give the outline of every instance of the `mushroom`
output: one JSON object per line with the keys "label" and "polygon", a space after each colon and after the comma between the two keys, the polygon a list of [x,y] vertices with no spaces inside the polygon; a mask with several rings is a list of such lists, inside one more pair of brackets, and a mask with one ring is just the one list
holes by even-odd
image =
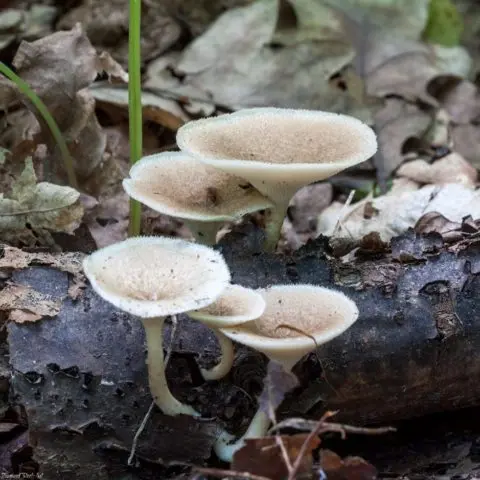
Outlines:
{"label": "mushroom", "polygon": [[[235,327],[221,329],[222,333],[231,339],[264,353],[268,358],[281,364],[286,371],[290,371],[295,364],[306,354],[314,350],[317,346],[325,343],[340,335],[357,320],[359,312],[355,303],[341,292],[314,285],[302,284],[298,285],[279,285],[258,291],[266,300],[266,309],[258,319]],[[265,435],[269,425],[269,419],[266,413],[259,408],[245,434],[234,443],[230,443],[234,437],[226,432],[222,433],[214,446],[217,456],[224,461],[231,461],[235,452],[243,446],[245,439]]]}
{"label": "mushroom", "polygon": [[144,326],[148,352],[147,359],[149,382],[152,395],[159,408],[167,415],[187,414],[199,415],[193,408],[178,401],[169,390],[165,374],[162,334],[165,317],[204,307],[216,300],[230,282],[230,272],[221,254],[208,247],[188,242],[184,240],[165,237],[135,237],[99,250],[84,259],[83,269],[93,288],[100,296],[120,309],[140,318]]}
{"label": "mushroom", "polygon": [[192,311],[188,313],[190,317],[203,323],[212,329],[219,343],[221,350],[221,361],[214,367],[208,370],[201,368],[201,372],[205,380],[217,380],[224,377],[231,369],[234,359],[234,352],[232,341],[219,330],[219,328],[226,327],[233,327],[245,322],[253,320],[257,318],[264,312],[265,306],[265,302],[262,296],[258,293],[251,289],[236,285],[230,284],[216,301],[202,309]]}
{"label": "mushroom", "polygon": [[123,187],[129,196],[158,212],[182,219],[199,243],[215,245],[217,232],[225,222],[239,220],[243,215],[272,207],[272,202],[264,196],[243,179],[213,168],[182,152],[165,152],[141,158],[130,170],[130,178],[123,180]]}
{"label": "mushroom", "polygon": [[298,189],[311,183],[325,179],[351,166],[365,161],[377,151],[377,142],[373,130],[356,118],[329,112],[273,108],[251,108],[216,117],[191,121],[177,131],[177,143],[181,150],[209,165],[245,179],[264,195],[271,199],[275,205],[270,211],[267,220],[265,249],[271,251],[275,248],[290,200]]}

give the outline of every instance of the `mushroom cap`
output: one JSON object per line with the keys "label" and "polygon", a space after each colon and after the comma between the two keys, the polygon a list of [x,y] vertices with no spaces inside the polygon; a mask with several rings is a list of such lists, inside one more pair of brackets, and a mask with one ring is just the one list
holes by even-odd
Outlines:
{"label": "mushroom cap", "polygon": [[180,149],[196,157],[203,162],[232,174],[246,179],[262,193],[278,203],[288,201],[296,190],[303,186],[329,177],[353,165],[363,162],[372,156],[377,150],[377,141],[372,129],[356,118],[340,114],[318,111],[271,108],[251,108],[216,117],[191,121],[180,128],[177,133],[177,142]]}
{"label": "mushroom cap", "polygon": [[[235,341],[251,347],[265,354],[270,358],[282,363],[285,367],[290,368],[308,352],[315,350],[316,346],[323,344],[340,335],[357,320],[359,312],[355,303],[341,292],[323,287],[308,284],[280,285],[257,291],[265,298],[266,306],[264,313],[256,320],[231,328],[220,329],[226,336]],[[291,325],[295,330],[284,327],[280,325]]]}
{"label": "mushroom cap", "polygon": [[192,318],[201,321],[211,327],[219,328],[235,326],[239,324],[253,320],[261,316],[265,309],[266,305],[262,295],[251,289],[236,285],[230,284],[216,300],[208,306],[201,309],[192,311],[187,314]]}
{"label": "mushroom cap", "polygon": [[233,221],[240,218],[245,214],[272,207],[272,202],[243,179],[213,168],[182,152],[165,152],[141,158],[130,170],[130,178],[123,180],[123,186],[129,196],[158,212],[179,218],[203,221]]}
{"label": "mushroom cap", "polygon": [[166,237],[135,237],[101,249],[86,257],[83,262],[83,269],[93,288],[100,296],[122,310],[142,318],[148,318],[172,315],[207,306],[221,294],[230,281],[230,272],[221,254],[210,248],[179,239]]}

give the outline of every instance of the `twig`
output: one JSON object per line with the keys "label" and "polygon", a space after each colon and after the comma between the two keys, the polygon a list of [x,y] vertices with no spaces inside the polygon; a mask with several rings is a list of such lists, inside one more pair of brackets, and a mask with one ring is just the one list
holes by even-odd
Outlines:
{"label": "twig", "polygon": [[210,475],[218,478],[231,477],[241,478],[249,480],[271,480],[270,478],[262,476],[256,475],[246,472],[239,472],[231,470],[219,469],[208,468],[198,467],[193,467],[193,471],[206,475]]}
{"label": "twig", "polygon": [[[388,433],[394,432],[397,430],[392,427],[384,427],[374,428],[358,427],[342,424],[329,422],[325,424],[325,431],[329,431],[341,433],[343,436],[347,433],[355,434],[374,435],[382,435]],[[319,421],[291,418],[277,424],[269,430],[272,431],[284,428],[294,428],[298,430],[311,431],[317,427]]]}
{"label": "twig", "polygon": [[293,465],[293,469],[289,475],[288,480],[294,480],[303,458],[304,457],[308,447],[314,437],[326,432],[339,432],[343,440],[347,433],[363,434],[370,435],[378,435],[396,431],[396,429],[391,427],[375,428],[369,428],[355,427],[343,424],[326,422],[327,419],[335,415],[338,412],[326,412],[318,422],[313,421],[309,422],[313,427],[301,447],[298,455]]}
{"label": "twig", "polygon": [[[134,436],[130,453],[129,457],[127,461],[128,466],[132,466],[139,438],[143,431],[152,413],[156,402],[152,401],[149,408],[142,421]],[[172,329],[171,329],[169,346],[166,353],[164,362],[166,368],[170,359],[176,334],[177,326],[178,323],[176,314],[171,317],[172,325]]]}
{"label": "twig", "polygon": [[[291,471],[292,473],[293,467],[291,461],[284,443],[282,438],[277,431],[275,434],[275,441],[281,451],[283,460],[286,467],[290,475]],[[268,408],[269,417],[274,426],[276,426],[277,422],[274,408],[270,400],[270,394],[269,397]]]}
{"label": "twig", "polygon": [[305,440],[302,445],[295,461],[293,465],[293,469],[289,473],[288,480],[294,480],[297,472],[301,464],[303,457],[304,457],[308,447],[313,439],[319,434],[326,420],[334,415],[338,412],[328,411],[320,418],[315,428],[311,431]]}
{"label": "twig", "polygon": [[342,222],[346,213],[347,208],[349,207],[353,199],[356,190],[351,190],[348,197],[339,214],[338,220],[335,226],[331,236],[334,236],[343,226]]}

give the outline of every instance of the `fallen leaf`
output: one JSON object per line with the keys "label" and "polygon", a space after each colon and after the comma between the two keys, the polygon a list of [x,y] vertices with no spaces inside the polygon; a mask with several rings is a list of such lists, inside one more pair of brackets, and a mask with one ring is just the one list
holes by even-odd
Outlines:
{"label": "fallen leaf", "polygon": [[480,150],[477,145],[480,145],[480,128],[478,125],[469,123],[470,124],[457,125],[452,128],[452,137],[454,149],[472,164],[476,169],[480,168]]}
{"label": "fallen leaf", "polygon": [[377,469],[360,457],[347,457],[343,459],[338,455],[330,450],[321,449],[320,454],[320,465],[329,480],[377,480]]}
{"label": "fallen leaf", "polygon": [[[143,114],[143,119],[152,121],[169,129],[175,131],[183,124],[191,118],[184,112],[177,102],[146,91],[142,91],[141,98]],[[103,83],[96,83],[89,88],[91,93],[101,108],[110,105],[114,105],[124,110],[126,117],[128,114],[128,91],[126,88],[116,87]]]}
{"label": "fallen leaf", "polygon": [[293,389],[299,384],[298,378],[291,372],[285,370],[281,364],[270,360],[267,367],[267,373],[264,382],[264,388],[258,399],[259,409],[267,413],[270,418],[272,414],[282,402],[286,394]]}
{"label": "fallen leaf", "polygon": [[375,122],[378,134],[377,138],[382,161],[377,167],[379,179],[386,181],[396,168],[403,163],[405,155],[403,148],[408,140],[414,138],[418,139],[422,138],[427,131],[432,120],[430,115],[417,107],[410,105],[399,99],[388,99],[383,109],[379,110],[375,116]]}
{"label": "fallen leaf", "polygon": [[69,289],[69,296],[74,300],[78,298],[82,289],[85,285],[85,278],[83,271],[82,262],[85,255],[78,253],[61,253],[57,254],[45,253],[34,253],[26,252],[14,247],[0,244],[0,272],[7,272],[27,268],[32,265],[41,265],[51,267],[70,274],[71,282]]}
{"label": "fallen leaf", "polygon": [[5,286],[0,292],[0,311],[9,313],[9,319],[18,323],[33,322],[37,321],[45,317],[54,317],[59,313],[61,305],[61,301],[53,301],[50,296],[41,293],[24,285],[18,285],[10,283]]}
{"label": "fallen leaf", "polygon": [[[281,47],[277,49],[278,35],[276,37],[277,0],[261,0],[244,7],[230,10],[221,15],[205,33],[186,48],[174,67],[175,71],[186,76],[181,85],[191,85],[203,92],[203,98],[212,98],[214,103],[234,108],[265,105],[274,106],[315,108],[339,111],[345,108],[345,95],[330,86],[329,80],[332,75],[339,71],[353,59],[354,52],[340,31],[335,31],[330,21],[334,15],[300,15],[308,19],[308,23],[298,27],[308,33],[300,44],[295,43],[300,38],[297,30],[293,39],[286,40],[290,32],[283,37]],[[299,12],[317,8],[316,4],[303,0],[292,5]],[[315,39],[310,38],[315,31]]]}
{"label": "fallen leaf", "polygon": [[[294,434],[296,435],[246,439],[243,447],[234,454],[232,465],[232,469],[238,471],[246,471],[252,474],[266,477],[272,480],[283,480],[288,477],[288,471],[281,448],[278,443],[282,442],[291,465],[294,463],[304,443],[308,437],[308,434]],[[307,447],[296,475],[309,474],[312,470],[312,466],[313,462],[312,453],[320,444],[319,437],[313,437]]]}
{"label": "fallen leaf", "polygon": [[79,200],[80,194],[75,190],[69,187],[56,185],[46,182],[36,183],[36,177],[31,159],[25,163],[25,169],[12,186],[12,190],[9,199],[0,193],[0,240],[13,244],[21,242],[30,245],[34,245],[43,240],[48,243],[48,232],[63,232],[72,233],[79,225],[84,212]]}
{"label": "fallen leaf", "polygon": [[[88,1],[80,2],[76,8],[69,9],[62,17],[57,25],[57,29],[72,29],[78,22],[83,25],[87,35],[96,48],[109,51],[115,60],[119,61],[125,68],[128,63],[128,37],[129,15],[129,0],[112,0],[108,2],[94,2]],[[161,1],[145,2],[142,6],[142,60],[146,62],[157,57],[173,45],[180,37],[182,30],[178,22],[173,18],[171,1],[168,6]]]}
{"label": "fallen leaf", "polygon": [[406,177],[419,183],[440,185],[450,183],[457,183],[474,188],[477,182],[478,173],[476,169],[460,155],[454,152],[447,155],[431,164],[422,159],[415,160],[402,164],[396,173],[401,177]]}
{"label": "fallen leaf", "polygon": [[297,192],[291,200],[288,209],[288,217],[292,223],[293,227],[295,231],[303,233],[315,231],[318,216],[324,208],[325,208],[331,203],[333,196],[333,189],[331,183],[319,183],[304,187]]}
{"label": "fallen leaf", "polygon": [[[87,88],[95,79],[105,66],[83,31],[80,25],[76,25],[72,30],[57,32],[33,42],[22,42],[14,58],[13,63],[17,73],[35,92],[43,101],[58,125],[68,145],[75,162],[75,167],[80,176],[89,176],[96,168],[101,167],[105,145],[105,136],[95,116],[95,103]],[[10,104],[12,95],[25,102],[26,107],[32,109],[42,127],[43,141],[55,155],[59,155],[56,145],[43,119],[17,89],[13,84],[9,83],[0,88],[0,104]],[[57,174],[62,172],[63,161],[57,157],[53,173]]]}
{"label": "fallen leaf", "polygon": [[448,184],[441,186],[427,185],[417,190],[398,192],[394,191],[382,196],[369,200],[378,213],[374,217],[366,218],[364,213],[367,202],[363,201],[346,208],[342,208],[335,202],[322,213],[319,218],[317,233],[331,236],[330,242],[334,244],[347,244],[350,250],[359,245],[363,237],[372,232],[377,232],[382,241],[386,242],[414,227],[422,216],[428,213],[434,212],[443,216],[450,222],[460,223],[464,217],[469,215],[475,220],[480,218],[480,190],[476,191],[461,184]]}

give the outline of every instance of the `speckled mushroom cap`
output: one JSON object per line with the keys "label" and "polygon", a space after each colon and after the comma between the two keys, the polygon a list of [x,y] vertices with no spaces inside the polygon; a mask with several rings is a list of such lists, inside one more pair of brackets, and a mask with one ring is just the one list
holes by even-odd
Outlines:
{"label": "speckled mushroom cap", "polygon": [[182,152],[164,152],[142,158],[130,169],[130,178],[123,180],[123,186],[129,196],[158,212],[179,218],[203,221],[234,221],[246,214],[269,208],[273,205],[269,200],[242,178],[237,177],[206,165],[193,157]]}
{"label": "speckled mushroom cap", "polygon": [[230,281],[230,272],[221,254],[208,247],[169,237],[135,237],[98,250],[84,259],[83,269],[93,288],[100,296],[120,309],[142,318],[159,317],[181,313],[207,306],[219,297]]}
{"label": "speckled mushroom cap", "polygon": [[237,285],[230,284],[214,302],[200,310],[195,310],[188,313],[191,318],[201,321],[211,327],[217,328],[234,326],[249,321],[253,320],[261,316],[265,309],[266,304],[261,294],[254,290]]}
{"label": "speckled mushroom cap", "polygon": [[[266,303],[265,311],[258,319],[232,328],[222,328],[222,332],[231,339],[255,349],[265,354],[270,358],[283,364],[285,368],[290,369],[308,352],[315,350],[316,346],[323,344],[340,335],[357,320],[359,312],[355,303],[341,292],[314,285],[302,284],[300,285],[280,285],[257,291],[263,296]],[[287,328],[291,325],[292,329]]]}
{"label": "speckled mushroom cap", "polygon": [[319,111],[272,108],[252,108],[216,117],[192,121],[181,127],[177,133],[177,143],[181,150],[216,168],[245,179],[263,194],[269,197],[277,204],[285,204],[299,188],[308,184],[325,179],[353,165],[363,162],[372,156],[378,148],[375,135],[371,128],[357,119],[349,116]]}

